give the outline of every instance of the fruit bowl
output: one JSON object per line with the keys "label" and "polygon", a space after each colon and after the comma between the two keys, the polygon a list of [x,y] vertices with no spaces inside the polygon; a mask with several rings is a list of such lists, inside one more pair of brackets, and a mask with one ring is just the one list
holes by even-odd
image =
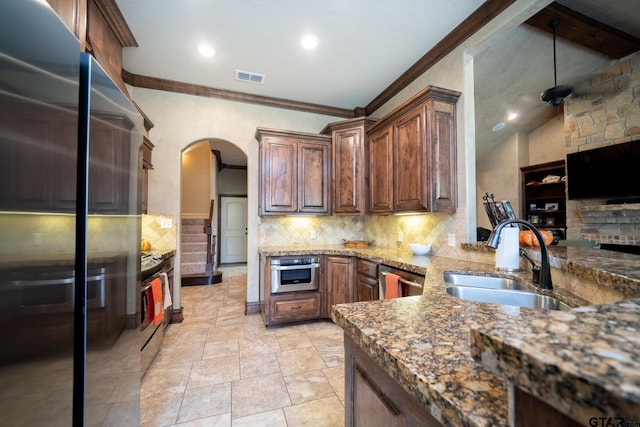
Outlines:
{"label": "fruit bowl", "polygon": [[413,254],[419,256],[425,255],[430,251],[431,247],[431,245],[427,245],[414,243],[412,243],[408,245]]}

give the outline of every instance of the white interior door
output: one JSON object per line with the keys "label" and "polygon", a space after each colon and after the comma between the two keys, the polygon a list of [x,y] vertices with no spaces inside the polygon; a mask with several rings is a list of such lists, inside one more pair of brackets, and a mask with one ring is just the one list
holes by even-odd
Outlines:
{"label": "white interior door", "polygon": [[221,207],[220,254],[220,263],[240,263],[247,262],[247,197],[221,197]]}

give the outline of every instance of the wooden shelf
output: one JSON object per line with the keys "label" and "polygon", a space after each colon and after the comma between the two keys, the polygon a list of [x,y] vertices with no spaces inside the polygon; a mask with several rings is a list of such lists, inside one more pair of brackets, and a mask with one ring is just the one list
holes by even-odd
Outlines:
{"label": "wooden shelf", "polygon": [[[545,183],[541,181],[549,175],[566,176],[565,160],[558,161],[524,167],[521,168],[521,179],[522,185],[521,202],[522,200],[521,211],[526,219],[530,221],[533,216],[537,216],[539,221],[533,225],[542,229],[553,230],[555,239],[566,239],[566,182],[563,180]],[[559,209],[544,209],[544,206],[551,203],[555,204]],[[545,219],[553,219],[553,224],[545,225]],[[526,184],[534,181],[538,183],[528,185]],[[536,205],[535,210],[531,209],[531,205]]]}

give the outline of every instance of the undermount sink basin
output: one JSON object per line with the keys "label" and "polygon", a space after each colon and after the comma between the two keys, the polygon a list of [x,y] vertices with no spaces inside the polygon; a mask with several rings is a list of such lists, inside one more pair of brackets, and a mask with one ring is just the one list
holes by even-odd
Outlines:
{"label": "undermount sink basin", "polygon": [[571,308],[564,303],[552,297],[535,294],[535,293],[501,289],[494,289],[466,286],[451,285],[446,287],[446,290],[449,295],[462,299],[470,301],[516,306],[535,309],[560,310],[568,310]]}
{"label": "undermount sink basin", "polygon": [[446,272],[444,274],[444,280],[446,284],[483,288],[494,289],[513,290],[533,293],[533,291],[526,286],[515,280],[496,276],[480,276],[460,273]]}

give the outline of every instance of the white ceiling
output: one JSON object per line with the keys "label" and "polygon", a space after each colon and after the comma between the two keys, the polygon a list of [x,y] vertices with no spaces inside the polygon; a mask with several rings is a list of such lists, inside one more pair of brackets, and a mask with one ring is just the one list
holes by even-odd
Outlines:
{"label": "white ceiling", "polygon": [[[349,109],[365,106],[370,102],[477,8],[484,0],[318,0],[314,1],[288,0],[116,0],[139,45],[124,51],[123,66],[128,72],[233,91]],[[555,109],[539,100],[540,93],[553,85],[552,50],[551,35],[523,24],[475,57],[478,156],[489,151],[492,144],[518,130],[529,131],[557,113]],[[558,0],[564,5],[640,38],[640,0]],[[558,39],[558,84],[574,84],[610,59]],[[501,120],[506,107],[518,110],[521,119],[498,137],[485,131]],[[259,85],[235,80],[235,69],[266,74],[265,85]],[[307,52],[300,46],[300,38],[311,31],[321,40],[316,50]],[[203,40],[209,43],[217,50],[214,58],[206,59],[198,56],[195,46]]]}

